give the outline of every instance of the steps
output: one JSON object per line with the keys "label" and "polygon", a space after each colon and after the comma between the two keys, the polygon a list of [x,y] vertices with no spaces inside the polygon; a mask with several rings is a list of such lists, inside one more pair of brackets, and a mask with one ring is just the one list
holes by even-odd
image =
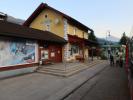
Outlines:
{"label": "steps", "polygon": [[63,64],[57,65],[59,64],[55,65],[51,65],[44,67],[38,69],[37,72],[41,73],[54,75],[58,76],[67,77],[82,71],[93,66],[95,66],[95,65],[100,63],[104,61],[98,60],[94,61],[89,63],[89,62],[75,64],[71,65],[71,64],[66,66],[65,68],[65,64]]}

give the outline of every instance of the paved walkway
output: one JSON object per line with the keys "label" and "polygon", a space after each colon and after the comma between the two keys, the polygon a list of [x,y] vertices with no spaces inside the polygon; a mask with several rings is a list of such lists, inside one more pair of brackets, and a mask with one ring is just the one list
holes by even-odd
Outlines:
{"label": "paved walkway", "polygon": [[72,94],[68,96],[65,100],[130,100],[128,85],[127,77],[124,69],[125,68],[113,67],[108,66],[106,69],[99,74],[95,76],[95,77],[88,81],[82,86],[78,89]]}
{"label": "paved walkway", "polygon": [[3,80],[0,80],[0,100],[59,100],[63,98],[63,97],[67,95],[76,88],[88,79],[89,79],[94,76],[100,71],[104,69],[108,64],[109,63],[105,62],[100,64],[99,64],[93,67],[87,69],[79,73],[67,78],[60,77],[43,74],[37,73],[30,74],[22,76],[11,78]]}

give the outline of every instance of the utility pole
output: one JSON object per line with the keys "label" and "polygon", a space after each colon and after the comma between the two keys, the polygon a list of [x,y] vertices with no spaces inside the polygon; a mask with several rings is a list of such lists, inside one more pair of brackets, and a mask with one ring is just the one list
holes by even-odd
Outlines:
{"label": "utility pole", "polygon": [[[106,46],[107,44],[106,49],[106,57],[109,58],[109,53],[108,55],[109,51],[108,53],[109,47],[108,48],[109,45],[107,39],[107,37],[110,36],[110,30],[107,30],[106,35]],[[109,35],[108,34],[109,32]]]}

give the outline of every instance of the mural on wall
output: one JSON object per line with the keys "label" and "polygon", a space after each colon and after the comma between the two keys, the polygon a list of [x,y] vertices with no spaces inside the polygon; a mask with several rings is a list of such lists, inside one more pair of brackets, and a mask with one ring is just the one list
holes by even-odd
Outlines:
{"label": "mural on wall", "polygon": [[15,40],[6,40],[8,39],[4,40],[0,39],[0,67],[7,66],[11,66],[19,64],[25,64],[35,62],[35,41],[19,40],[13,39]]}

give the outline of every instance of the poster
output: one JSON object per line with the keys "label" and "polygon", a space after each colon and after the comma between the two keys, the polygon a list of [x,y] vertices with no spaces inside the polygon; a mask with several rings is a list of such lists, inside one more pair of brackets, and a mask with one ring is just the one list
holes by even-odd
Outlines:
{"label": "poster", "polygon": [[0,67],[11,66],[13,66],[19,64],[25,64],[35,62],[35,41],[30,41],[25,39],[19,40],[21,39],[13,39],[11,40],[7,39],[9,40],[5,39],[0,39]]}
{"label": "poster", "polygon": [[53,52],[51,52],[51,57],[55,57],[55,53]]}

